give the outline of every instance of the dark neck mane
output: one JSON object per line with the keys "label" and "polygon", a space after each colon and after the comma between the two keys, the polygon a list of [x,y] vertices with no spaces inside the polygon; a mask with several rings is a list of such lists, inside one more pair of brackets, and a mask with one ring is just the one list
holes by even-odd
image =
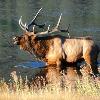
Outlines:
{"label": "dark neck mane", "polygon": [[45,38],[41,37],[43,38],[39,37],[34,40],[31,39],[30,45],[31,51],[32,54],[33,52],[36,56],[37,57],[42,60],[47,60],[45,59],[46,57],[47,52],[48,53],[51,42],[52,44],[52,39],[46,38]]}

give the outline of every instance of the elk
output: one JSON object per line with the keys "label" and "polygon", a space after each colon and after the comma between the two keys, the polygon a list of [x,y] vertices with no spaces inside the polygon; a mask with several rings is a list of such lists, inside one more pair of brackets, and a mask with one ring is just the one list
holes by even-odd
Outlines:
{"label": "elk", "polygon": [[[85,36],[87,37],[70,37],[64,36],[60,34],[55,34],[57,33],[66,31],[67,30],[63,30],[59,29],[59,25],[61,20],[62,13],[60,16],[57,24],[54,28],[50,30],[50,24],[48,27],[47,31],[43,32],[35,32],[35,26],[45,26],[43,25],[38,25],[34,23],[35,20],[37,16],[40,11],[41,10],[39,10],[35,17],[31,22],[29,25],[25,24],[22,23],[22,18],[20,18],[19,23],[19,24],[23,31],[24,29],[24,34],[20,36],[16,36],[13,38],[14,44],[19,45],[20,49],[27,51],[32,54],[34,54],[40,59],[46,62],[47,66],[47,76],[50,81],[50,78],[55,76],[54,80],[58,77],[61,70],[66,69],[67,64],[70,63],[74,63],[80,61],[84,59],[84,60],[87,64],[92,72],[95,76],[98,76],[99,72],[98,73],[97,62],[98,55],[100,51],[99,47],[94,41],[91,37]],[[29,26],[30,26],[33,25],[33,30],[31,33],[29,30]],[[52,74],[50,73],[48,72],[52,72]]]}

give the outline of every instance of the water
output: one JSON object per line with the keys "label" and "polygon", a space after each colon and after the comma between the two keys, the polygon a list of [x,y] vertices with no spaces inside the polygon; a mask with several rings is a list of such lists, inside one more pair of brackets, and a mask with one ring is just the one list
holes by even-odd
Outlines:
{"label": "water", "polygon": [[[44,22],[48,25],[50,24],[52,28],[56,23],[61,12],[63,14],[62,17],[61,25],[60,25],[63,29],[66,28],[70,23],[70,35],[73,36],[84,36],[89,35],[93,36],[96,42],[100,43],[100,0],[0,0],[0,66],[2,69],[11,67],[15,65],[24,61],[32,60],[35,57],[23,51],[19,50],[20,49],[16,46],[13,46],[11,40],[14,35],[20,35],[22,34],[22,30],[20,28],[18,24],[18,19],[19,21],[20,16],[23,16],[23,22],[29,22],[40,8],[43,7],[43,9],[38,19],[38,23],[44,23]],[[99,60],[100,62],[100,58],[99,56]],[[66,32],[65,34],[67,35]]]}
{"label": "water", "polygon": [[28,61],[26,62],[22,62],[15,66],[13,67],[17,67],[28,68],[34,68],[32,69],[37,68],[42,68],[46,66],[46,63],[42,61]]}

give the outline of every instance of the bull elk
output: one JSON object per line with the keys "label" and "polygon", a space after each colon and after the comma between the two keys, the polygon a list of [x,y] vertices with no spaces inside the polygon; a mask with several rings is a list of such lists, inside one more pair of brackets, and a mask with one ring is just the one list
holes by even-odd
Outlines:
{"label": "bull elk", "polygon": [[[34,23],[34,21],[36,18],[41,9],[40,9],[33,20],[31,22],[29,25],[25,24],[22,23],[22,19],[19,20],[19,24],[22,29],[24,30],[24,34],[20,36],[17,36],[13,38],[14,44],[16,44],[20,46],[20,49],[22,49],[29,52],[29,53],[34,54],[40,59],[46,62],[49,67],[47,67],[47,71],[49,72],[53,72],[53,74],[52,75],[56,77],[61,69],[65,67],[66,66],[62,67],[64,62],[67,64],[68,63],[73,63],[78,61],[79,60],[84,59],[87,64],[90,68],[91,71],[92,69],[92,73],[97,76],[99,74],[97,66],[97,61],[98,55],[100,50],[98,45],[94,43],[93,39],[89,37],[78,37],[70,38],[66,36],[63,36],[59,34],[52,34],[54,33],[63,32],[64,30],[59,29],[59,25],[61,20],[61,15],[60,17],[57,24],[54,28],[50,30],[50,24],[48,27],[47,31],[43,32],[41,32],[35,33],[35,26],[45,26],[43,25],[38,25]],[[29,26],[30,26],[33,25],[33,30],[31,33],[29,30]],[[52,66],[50,65],[53,65],[53,71],[52,68],[51,68]],[[51,75],[47,74],[49,75],[48,77]]]}

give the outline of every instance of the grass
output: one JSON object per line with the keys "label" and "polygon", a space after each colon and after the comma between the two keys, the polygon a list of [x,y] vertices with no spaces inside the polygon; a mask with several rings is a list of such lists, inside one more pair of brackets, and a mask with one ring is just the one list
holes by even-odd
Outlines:
{"label": "grass", "polygon": [[[82,77],[84,78],[80,81],[81,80],[74,80],[74,88],[69,82],[69,85],[64,84],[64,86],[62,89],[59,85],[55,84],[51,84],[45,85],[45,81],[43,81],[44,83],[44,87],[43,85],[41,89],[41,85],[40,82],[41,78],[44,79],[41,77],[42,78],[37,77],[40,79],[38,82],[38,87],[37,85],[33,86],[32,84],[30,89],[28,85],[28,80],[26,76],[26,79],[22,79],[22,77],[16,75],[16,71],[14,71],[11,73],[12,79],[11,78],[7,84],[3,78],[0,82],[0,100],[42,100],[40,99],[45,100],[100,100],[100,81],[96,80],[91,79],[93,78],[87,77]],[[40,84],[40,87],[39,85]]]}

